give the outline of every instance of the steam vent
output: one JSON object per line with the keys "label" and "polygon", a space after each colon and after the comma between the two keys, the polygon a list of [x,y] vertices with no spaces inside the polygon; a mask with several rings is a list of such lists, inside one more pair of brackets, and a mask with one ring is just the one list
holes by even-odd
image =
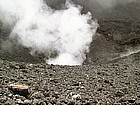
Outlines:
{"label": "steam vent", "polygon": [[0,2],[0,104],[3,105],[65,105],[117,105],[140,105],[140,0],[75,0],[71,1],[59,0],[26,0],[22,1],[14,0],[5,0]]}

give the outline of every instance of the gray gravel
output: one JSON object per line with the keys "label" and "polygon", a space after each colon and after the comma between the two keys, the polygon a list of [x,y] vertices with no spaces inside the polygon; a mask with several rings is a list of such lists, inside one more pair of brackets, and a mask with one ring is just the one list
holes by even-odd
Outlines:
{"label": "gray gravel", "polygon": [[[131,56],[124,58],[119,61],[106,64],[96,65],[70,66],[60,66],[48,65],[43,63],[37,64],[33,64],[29,63],[0,60],[0,104],[8,104],[15,105],[13,104],[26,105],[60,105],[67,104],[71,105],[75,104],[76,105],[88,105],[103,104],[101,105],[116,104],[140,104],[140,54],[136,54]],[[26,98],[14,93],[8,89],[8,85],[14,83],[21,84],[29,86],[30,97]],[[132,58],[136,58],[134,62],[132,62]]]}

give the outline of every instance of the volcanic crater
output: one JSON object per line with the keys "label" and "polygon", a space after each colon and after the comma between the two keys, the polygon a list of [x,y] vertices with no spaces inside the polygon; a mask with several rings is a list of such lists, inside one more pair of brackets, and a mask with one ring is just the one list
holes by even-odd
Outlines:
{"label": "volcanic crater", "polygon": [[[36,52],[31,56],[30,49],[23,46],[16,41],[9,38],[10,33],[10,29],[5,27],[1,21],[0,24],[0,104],[11,105],[19,104],[20,105],[89,105],[125,105],[140,104],[140,21],[133,19],[108,19],[106,20],[102,18],[98,20],[99,26],[96,35],[95,35],[91,44],[89,53],[86,54],[86,59],[83,63],[83,65],[70,66],[54,65],[50,65],[45,62],[45,55],[42,53],[38,53]],[[29,96],[26,96],[19,94],[13,90],[8,89],[10,84],[21,85],[28,87],[28,92]]]}

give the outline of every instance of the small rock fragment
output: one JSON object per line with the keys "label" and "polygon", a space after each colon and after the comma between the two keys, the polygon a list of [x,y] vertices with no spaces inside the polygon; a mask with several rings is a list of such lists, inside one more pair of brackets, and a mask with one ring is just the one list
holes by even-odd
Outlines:
{"label": "small rock fragment", "polygon": [[13,93],[18,94],[27,98],[29,95],[30,94],[28,90],[30,88],[28,86],[22,85],[11,84],[8,86],[9,90],[11,90]]}
{"label": "small rock fragment", "polygon": [[121,97],[124,96],[124,92],[123,92],[119,90],[120,91],[116,91],[114,95],[117,97]]}
{"label": "small rock fragment", "polygon": [[20,99],[18,99],[16,100],[18,104],[23,104],[23,101]]}
{"label": "small rock fragment", "polygon": [[140,100],[139,99],[134,102],[138,105],[140,105]]}
{"label": "small rock fragment", "polygon": [[139,94],[138,92],[137,97],[140,98],[140,93]]}
{"label": "small rock fragment", "polygon": [[72,100],[79,99],[81,99],[81,95],[79,94],[74,95],[72,96]]}
{"label": "small rock fragment", "polygon": [[132,98],[128,99],[128,102],[132,104],[136,101],[135,100],[134,98],[130,99]]}
{"label": "small rock fragment", "polygon": [[45,97],[44,96],[44,94],[40,92],[36,92],[32,94],[30,98],[36,98],[37,99]]}
{"label": "small rock fragment", "polygon": [[22,103],[25,105],[29,105],[33,102],[30,100],[26,100]]}

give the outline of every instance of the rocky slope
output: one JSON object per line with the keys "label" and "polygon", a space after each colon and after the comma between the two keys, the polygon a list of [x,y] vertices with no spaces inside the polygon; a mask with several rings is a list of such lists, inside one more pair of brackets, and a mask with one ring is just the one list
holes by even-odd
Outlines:
{"label": "rocky slope", "polygon": [[[57,104],[86,104],[90,105],[99,104],[140,104],[140,36],[140,22],[117,20],[119,21],[99,21],[100,27],[97,34],[92,43],[89,54],[87,54],[87,59],[82,66],[60,66],[48,65],[44,63],[44,58],[43,54],[37,54],[34,56],[30,55],[29,50],[20,45],[13,41],[8,38],[9,34],[8,29],[1,28],[0,37],[0,104],[45,104],[43,105],[50,104],[54,105]],[[20,95],[19,93],[12,90],[9,87],[10,84],[26,85],[28,88],[29,96]]]}
{"label": "rocky slope", "polygon": [[[11,62],[4,60],[0,60],[0,94],[0,104],[44,104],[42,105],[51,104],[53,105],[58,104],[78,104],[80,105],[85,104],[89,105],[100,104],[140,104],[140,54],[136,54],[129,57],[124,58],[120,61],[114,62],[108,64],[96,65],[92,65],[74,66],[75,67],[68,66],[56,66],[44,64],[45,63],[39,64],[33,64],[21,62],[21,63],[16,62],[12,61]],[[10,84],[14,83],[29,86],[29,91],[30,95],[27,97],[21,96],[8,88]],[[135,61],[132,63],[133,57],[135,57]]]}

